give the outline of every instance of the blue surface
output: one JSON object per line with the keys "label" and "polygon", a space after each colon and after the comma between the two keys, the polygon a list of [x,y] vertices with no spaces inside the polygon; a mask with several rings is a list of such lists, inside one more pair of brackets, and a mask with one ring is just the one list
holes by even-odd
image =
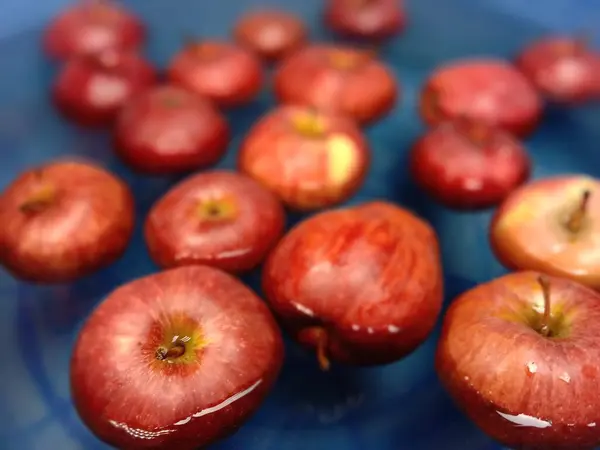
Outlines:
{"label": "blue surface", "polygon": [[[592,0],[578,0],[576,10],[565,0],[451,0],[409,0],[410,28],[385,48],[382,56],[394,68],[404,87],[403,100],[389,117],[367,130],[375,155],[368,182],[352,202],[376,198],[388,199],[416,210],[434,225],[441,237],[446,277],[447,301],[477,283],[504,273],[485,243],[490,213],[455,213],[436,206],[413,187],[408,177],[406,159],[408,147],[423,129],[414,111],[418,90],[426,74],[439,62],[460,56],[490,54],[510,57],[523,43],[549,30],[572,31],[588,28],[600,19],[600,3]],[[336,367],[330,374],[319,373],[313,357],[293,345],[288,345],[287,362],[277,386],[259,413],[236,435],[213,448],[221,450],[491,450],[500,448],[480,433],[452,404],[440,386],[433,370],[433,355],[438,332],[408,359],[385,368],[349,370]],[[0,449],[5,450],[93,450],[105,448],[81,424],[70,402],[67,370],[72,343],[80,324],[96,304],[117,285],[156,270],[149,259],[139,229],[126,255],[109,269],[72,285],[34,288],[17,282],[0,270],[0,336],[6,360],[0,366]],[[151,205],[175,180],[135,176],[112,156],[107,132],[83,132],[61,120],[49,105],[47,91],[54,69],[39,54],[40,31],[22,31],[40,25],[63,1],[3,0],[3,9],[12,11],[0,17],[0,189],[5,187],[16,174],[34,164],[67,154],[82,154],[95,159],[121,175],[136,192],[139,223]],[[572,111],[550,110],[540,130],[527,142],[535,162],[534,177],[569,171],[600,176],[600,109],[586,108]],[[157,63],[163,66],[180,44],[180,35],[187,33],[225,37],[232,20],[253,2],[228,0],[223,2],[146,0],[133,5],[153,30],[147,53]],[[238,143],[253,121],[273,103],[268,91],[253,105],[228,114],[236,134],[222,167],[233,167]],[[319,30],[319,0],[296,1],[289,10],[299,12],[310,22],[314,39],[332,39]],[[256,273],[246,280],[256,286]]]}

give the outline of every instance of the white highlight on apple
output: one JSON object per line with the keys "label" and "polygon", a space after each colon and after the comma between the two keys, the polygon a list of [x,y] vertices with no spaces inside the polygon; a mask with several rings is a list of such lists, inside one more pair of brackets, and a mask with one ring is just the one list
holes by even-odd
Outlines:
{"label": "white highlight on apple", "polygon": [[394,325],[388,325],[388,329],[389,333],[395,334],[399,332],[400,332],[401,329],[398,327]]}
{"label": "white highlight on apple", "polygon": [[115,420],[109,420],[110,424],[115,427],[123,430],[135,438],[140,439],[154,439],[163,435],[166,435],[175,431],[174,429],[166,429],[154,431],[145,430],[134,428],[130,428],[127,424],[114,421]]}
{"label": "white highlight on apple", "polygon": [[535,374],[537,371],[537,365],[535,362],[531,361],[532,362],[528,362],[527,365],[528,370],[531,374]]}
{"label": "white highlight on apple", "polygon": [[594,422],[590,423],[586,426],[591,427],[595,427],[596,425],[596,423]]}
{"label": "white highlight on apple", "polygon": [[263,380],[261,379],[254,384],[248,388],[230,397],[217,405],[202,410],[194,414],[190,417],[183,420],[191,420],[191,418],[198,418],[218,411],[228,406],[244,397],[249,394],[254,390],[261,384]]}
{"label": "white highlight on apple", "polygon": [[569,374],[565,372],[560,377],[559,375],[559,379],[567,383],[570,383],[571,379]]}
{"label": "white highlight on apple", "polygon": [[513,415],[496,411],[500,416],[509,421],[520,427],[530,427],[544,429],[552,426],[552,422],[547,421],[531,416],[525,414]]}
{"label": "white highlight on apple", "polygon": [[314,317],[314,312],[309,308],[299,303],[295,302],[293,302],[294,307],[300,312],[308,316],[313,317]]}

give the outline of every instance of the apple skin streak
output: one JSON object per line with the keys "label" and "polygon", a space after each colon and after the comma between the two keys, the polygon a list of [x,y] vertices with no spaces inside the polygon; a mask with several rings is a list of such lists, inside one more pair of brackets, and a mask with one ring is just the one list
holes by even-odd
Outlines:
{"label": "apple skin streak", "polygon": [[[189,266],[169,270],[134,281],[119,288],[100,304],[87,321],[76,343],[71,364],[71,384],[74,403],[82,419],[97,436],[108,443],[122,449],[189,450],[203,447],[233,432],[257,409],[277,377],[283,360],[283,345],[280,332],[268,308],[256,295],[234,278],[218,270],[203,266]],[[165,337],[158,336],[153,327],[163,325],[165,334],[185,332],[194,321],[203,338],[196,362],[181,363],[181,370],[171,370],[178,362],[157,361],[153,352]]]}
{"label": "apple skin streak", "polygon": [[371,202],[360,206],[324,212],[299,224],[283,238],[267,260],[263,274],[263,289],[271,305],[294,337],[307,346],[315,347],[317,337],[325,328],[328,338],[327,354],[334,361],[357,365],[373,365],[393,362],[410,353],[428,337],[440,313],[443,295],[443,279],[437,237],[429,225],[409,212],[393,205],[381,202]]}
{"label": "apple skin streak", "polygon": [[545,338],[525,322],[524,315],[540,312],[543,296],[536,272],[516,272],[481,285],[463,294],[452,303],[444,319],[441,337],[436,356],[436,368],[443,385],[471,419],[486,433],[507,447],[525,450],[590,450],[600,443],[600,427],[595,426],[600,420],[600,397],[594,394],[600,381],[600,327],[600,295],[591,289],[563,278],[548,277],[551,288],[553,314],[563,313],[568,331],[565,337]]}
{"label": "apple skin streak", "polygon": [[305,105],[349,116],[364,125],[381,117],[394,107],[398,97],[400,88],[392,72],[381,62],[373,59],[355,70],[344,70],[337,68],[330,62],[332,53],[343,52],[351,56],[363,57],[365,52],[348,46],[322,45],[311,45],[300,50],[282,63],[274,75],[274,88],[276,97],[280,103]]}
{"label": "apple skin streak", "polygon": [[[97,166],[77,161],[59,161],[24,173],[11,183],[0,196],[0,261],[14,276],[27,281],[45,283],[67,282],[89,274],[115,261],[125,250],[130,240],[134,226],[134,200],[129,188],[112,174]],[[21,206],[35,196],[38,190],[50,188],[56,192],[46,208],[31,215],[20,210]]]}
{"label": "apple skin streak", "polygon": [[[240,170],[252,177],[271,190],[277,195],[290,207],[297,210],[310,210],[333,205],[349,198],[360,186],[364,180],[370,163],[370,152],[368,144],[356,124],[347,118],[341,116],[323,112],[316,113],[310,108],[295,106],[282,106],[267,114],[251,129],[240,148],[239,161]],[[323,122],[323,137],[312,138],[303,135],[294,128],[294,122],[298,115],[319,114],[315,120]],[[343,143],[348,151],[345,156],[343,173],[336,173],[336,149],[330,145],[335,141]]]}

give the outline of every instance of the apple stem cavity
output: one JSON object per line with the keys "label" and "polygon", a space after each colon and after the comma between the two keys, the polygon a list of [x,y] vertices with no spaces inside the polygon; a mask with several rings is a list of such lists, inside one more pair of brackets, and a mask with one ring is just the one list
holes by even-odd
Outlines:
{"label": "apple stem cavity", "polygon": [[317,109],[311,109],[310,110],[293,116],[292,120],[294,129],[303,136],[314,139],[318,139],[324,137],[325,133],[325,128],[323,122]]}
{"label": "apple stem cavity", "polygon": [[43,186],[28,199],[19,205],[19,209],[22,213],[30,215],[40,213],[44,211],[51,205],[54,200],[55,196],[54,189],[48,186]]}
{"label": "apple stem cavity", "polygon": [[591,191],[587,190],[583,192],[580,203],[578,207],[571,215],[568,220],[566,225],[568,230],[573,233],[577,233],[581,231],[582,226],[585,219],[588,207],[590,196],[591,198]]}
{"label": "apple stem cavity", "polygon": [[171,360],[176,359],[180,357],[185,353],[186,349],[184,343],[176,343],[169,348],[163,347],[158,348],[156,352],[156,359],[161,361],[166,360]]}
{"label": "apple stem cavity", "polygon": [[540,334],[546,337],[549,337],[551,333],[550,323],[551,315],[551,305],[550,284],[549,279],[543,275],[538,276],[538,282],[542,288],[544,303],[544,309],[539,330]]}

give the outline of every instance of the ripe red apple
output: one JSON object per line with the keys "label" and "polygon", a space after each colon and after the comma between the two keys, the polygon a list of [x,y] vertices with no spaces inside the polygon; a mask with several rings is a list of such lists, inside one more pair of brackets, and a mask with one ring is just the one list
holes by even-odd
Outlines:
{"label": "ripe red apple", "polygon": [[508,133],[492,126],[467,119],[444,123],[428,131],[416,142],[411,151],[410,162],[412,176],[420,187],[439,202],[451,208],[460,209],[474,209],[485,208],[498,204],[511,192],[528,179],[531,165],[529,156],[522,144]]}
{"label": "ripe red apple", "polygon": [[73,161],[62,161],[44,165],[27,171],[16,178],[0,195],[0,263],[16,277],[30,282],[49,283],[68,282],[89,274],[112,263],[124,252],[132,235],[134,224],[134,206],[132,194],[123,182],[107,171],[94,165]]}
{"label": "ripe red apple", "polygon": [[401,32],[405,26],[406,18],[402,0],[328,0],[325,12],[325,24],[340,35],[365,39],[373,39],[378,40],[388,38]]}
{"label": "ripe red apple", "polygon": [[288,206],[297,210],[310,210],[327,207],[341,202],[352,196],[361,185],[366,175],[370,161],[370,150],[366,140],[352,119],[326,112],[319,112],[311,108],[299,106],[280,106],[264,116],[249,132],[240,147],[239,160],[239,169],[255,179],[275,193]]}
{"label": "ripe red apple", "polygon": [[138,18],[118,4],[110,0],[79,0],[76,4],[66,9],[53,19],[45,31],[43,41],[44,50],[50,58],[60,60],[65,60],[77,55],[96,53],[107,49],[128,50],[136,50],[141,46],[145,38],[145,27]]}
{"label": "ripe red apple", "polygon": [[70,368],[72,397],[76,408],[84,423],[103,441],[120,449],[189,450],[202,448],[234,432],[260,405],[276,379],[282,364],[283,348],[281,334],[268,308],[252,291],[228,274],[206,266],[188,266],[169,270],[136,280],[118,288],[103,301],[87,320],[76,341]]}
{"label": "ripe red apple", "polygon": [[559,37],[548,37],[534,42],[525,48],[517,58],[516,63],[519,68],[544,95],[550,99],[563,103],[575,104],[600,98],[600,53],[590,47],[584,39],[558,36]]}
{"label": "ripe red apple", "polygon": [[244,15],[236,24],[233,31],[234,37],[238,44],[253,52],[259,57],[268,61],[275,61],[288,56],[306,44],[308,33],[304,24],[299,18],[292,14],[275,10],[262,10]]}
{"label": "ripe red apple", "polygon": [[394,76],[386,66],[375,58],[373,52],[341,46],[325,45],[313,45],[300,50],[283,62],[275,74],[274,83],[275,94],[280,103],[301,104],[350,116],[362,124],[374,121],[386,114],[394,107],[398,96],[399,86]]}
{"label": "ripe red apple", "polygon": [[572,279],[600,291],[600,181],[584,175],[570,176],[551,177],[534,181],[514,191],[502,204],[493,217],[490,230],[491,245],[497,257],[507,268],[517,270],[536,270],[553,275]]}
{"label": "ripe red apple", "polygon": [[252,53],[244,48],[231,43],[215,41],[195,41],[188,44],[178,53],[173,58],[168,69],[168,76],[170,81],[205,97],[209,98],[217,104],[224,107],[233,107],[252,101],[259,93],[262,87],[264,75],[260,60]]}
{"label": "ripe red apple", "polygon": [[320,213],[296,225],[279,243],[268,258],[263,271],[263,289],[270,304],[297,341],[316,350],[321,367],[326,370],[330,360],[356,365],[374,365],[394,362],[416,349],[432,331],[442,306],[443,282],[438,240],[431,226],[410,212],[390,203],[370,202],[361,205]]}
{"label": "ripe red apple", "polygon": [[426,81],[420,100],[420,114],[427,124],[434,125],[461,117],[465,117],[502,128],[516,136],[523,137],[533,132],[540,120],[542,112],[542,101],[534,87],[517,69],[507,62],[497,59],[472,59],[458,61],[439,67]]}
{"label": "ripe red apple", "polygon": [[209,101],[179,87],[164,85],[150,90],[137,97],[122,110],[118,118],[114,133],[115,148],[124,161],[133,168],[141,172],[156,174],[180,173],[195,170],[215,163],[223,156],[230,141],[230,130],[225,118]]}
{"label": "ripe red apple", "polygon": [[152,259],[163,268],[195,264],[204,264],[235,273],[249,270],[261,263],[283,233],[285,222],[285,216],[282,205],[274,195],[252,179],[234,172],[222,171],[213,171],[198,174],[188,178],[171,189],[152,207],[145,224],[145,237]]}
{"label": "ripe red apple", "polygon": [[491,437],[510,448],[525,450],[591,450],[600,444],[600,397],[594,394],[600,381],[600,295],[573,281],[541,275],[535,272],[520,272],[507,275],[481,285],[465,293],[452,303],[444,318],[442,332],[436,356],[436,368],[443,385],[475,424]]}
{"label": "ripe red apple", "polygon": [[155,82],[157,77],[154,69],[149,63],[136,53],[111,50],[106,50],[97,54],[74,57],[65,64],[54,83],[52,91],[52,97],[59,110],[67,117],[82,125],[105,125],[113,122],[121,108],[131,99],[152,86]]}

